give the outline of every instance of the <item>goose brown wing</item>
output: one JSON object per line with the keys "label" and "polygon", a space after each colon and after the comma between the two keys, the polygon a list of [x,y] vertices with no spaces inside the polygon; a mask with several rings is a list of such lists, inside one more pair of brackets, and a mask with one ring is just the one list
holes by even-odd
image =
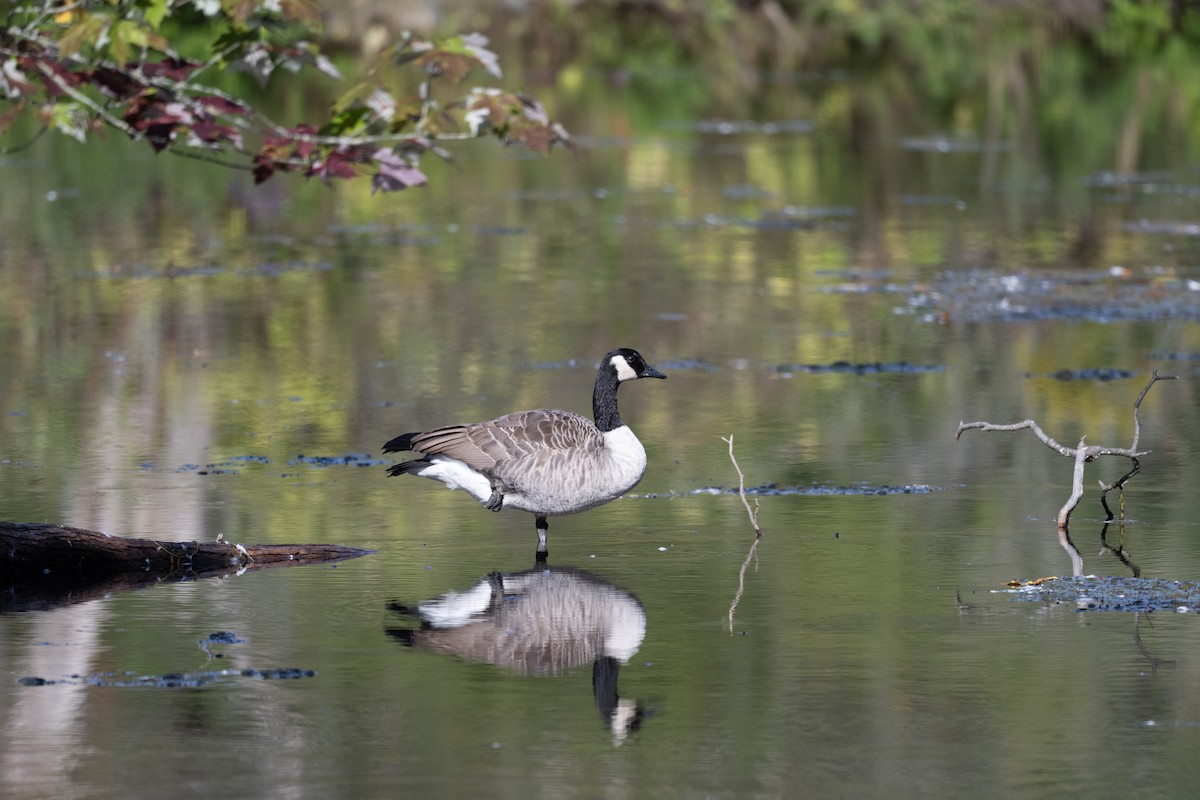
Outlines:
{"label": "goose brown wing", "polygon": [[517,466],[530,460],[537,461],[559,453],[573,452],[578,453],[593,452],[604,447],[604,438],[591,420],[574,413],[558,410],[533,410],[506,415],[489,421],[466,425],[445,427],[416,435],[412,438],[410,446],[413,451],[429,454],[442,454],[461,461],[476,470],[501,479],[515,468],[519,474],[525,471]]}

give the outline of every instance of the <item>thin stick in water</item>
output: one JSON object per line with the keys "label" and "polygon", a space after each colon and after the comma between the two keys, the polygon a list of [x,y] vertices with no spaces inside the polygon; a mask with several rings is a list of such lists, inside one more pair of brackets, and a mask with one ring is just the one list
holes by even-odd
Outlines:
{"label": "thin stick in water", "polygon": [[751,524],[755,531],[755,537],[739,571],[738,586],[728,612],[728,621],[729,633],[733,633],[735,610],[744,592],[745,586],[745,573],[752,559],[756,561],[757,547],[762,537],[762,532],[757,519],[757,512],[759,505],[757,498],[754,508],[750,506],[746,496],[744,475],[734,456],[733,445],[733,438],[732,433],[728,438],[721,437],[728,445],[729,456],[739,478],[739,496],[748,514]]}

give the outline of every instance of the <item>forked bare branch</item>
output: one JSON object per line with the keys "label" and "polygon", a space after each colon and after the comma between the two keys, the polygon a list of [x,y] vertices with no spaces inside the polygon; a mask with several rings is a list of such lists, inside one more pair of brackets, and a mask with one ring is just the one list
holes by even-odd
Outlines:
{"label": "forked bare branch", "polygon": [[1139,458],[1151,452],[1138,450],[1140,438],[1140,405],[1151,387],[1160,380],[1174,380],[1178,376],[1160,376],[1156,368],[1133,404],[1134,434],[1131,446],[1126,448],[1087,446],[1083,437],[1076,448],[1067,447],[1052,439],[1032,418],[1016,423],[1000,425],[982,421],[976,422],[960,422],[955,434],[957,441],[965,430],[977,429],[984,431],[1014,431],[1028,428],[1046,445],[1060,454],[1075,460],[1071,495],[1058,513],[1057,524],[1059,532],[1066,530],[1070,514],[1078,504],[1083,494],[1083,482],[1084,464],[1103,456],[1118,456],[1130,459],[1132,467],[1128,473],[1110,484],[1100,482],[1102,505],[1108,510],[1104,497],[1110,490],[1122,490],[1125,483],[1140,471]]}

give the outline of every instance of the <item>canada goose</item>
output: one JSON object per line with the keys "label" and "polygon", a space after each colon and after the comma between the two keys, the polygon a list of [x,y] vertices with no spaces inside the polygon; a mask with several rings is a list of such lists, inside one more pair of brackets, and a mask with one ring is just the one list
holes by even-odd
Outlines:
{"label": "canada goose", "polygon": [[593,395],[594,422],[573,412],[541,409],[512,413],[489,421],[403,434],[385,443],[383,453],[414,451],[424,457],[391,466],[388,471],[393,476],[409,473],[441,481],[451,489],[464,489],[491,511],[514,508],[535,514],[539,558],[546,558],[548,517],[580,512],[614,500],[637,485],[646,470],[646,453],[641,443],[618,414],[617,389],[621,382],[643,378],[666,378],[635,350],[620,347],[607,353],[599,365]]}
{"label": "canada goose", "polygon": [[618,742],[640,721],[641,709],[635,701],[618,697],[617,684],[619,666],[628,662],[639,649],[646,633],[646,613],[637,598],[596,575],[571,567],[549,567],[543,564],[519,573],[492,573],[464,592],[448,592],[435,599],[423,601],[414,609],[398,604],[389,604],[390,610],[419,617],[421,628],[389,627],[386,632],[403,644],[427,651],[451,655],[473,662],[490,664],[528,675],[556,675],[591,662],[593,666],[593,692],[600,714]]}

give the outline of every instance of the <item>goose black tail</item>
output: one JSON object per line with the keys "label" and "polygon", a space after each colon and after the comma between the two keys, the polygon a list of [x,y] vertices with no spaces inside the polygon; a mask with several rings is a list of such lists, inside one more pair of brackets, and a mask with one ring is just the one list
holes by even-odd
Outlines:
{"label": "goose black tail", "polygon": [[383,453],[401,452],[411,450],[411,446],[413,438],[420,434],[416,432],[409,432],[396,437],[384,444],[383,449]]}
{"label": "goose black tail", "polygon": [[404,474],[416,472],[418,470],[429,465],[429,460],[421,459],[399,463],[388,468],[388,472],[390,476],[398,476]]}

